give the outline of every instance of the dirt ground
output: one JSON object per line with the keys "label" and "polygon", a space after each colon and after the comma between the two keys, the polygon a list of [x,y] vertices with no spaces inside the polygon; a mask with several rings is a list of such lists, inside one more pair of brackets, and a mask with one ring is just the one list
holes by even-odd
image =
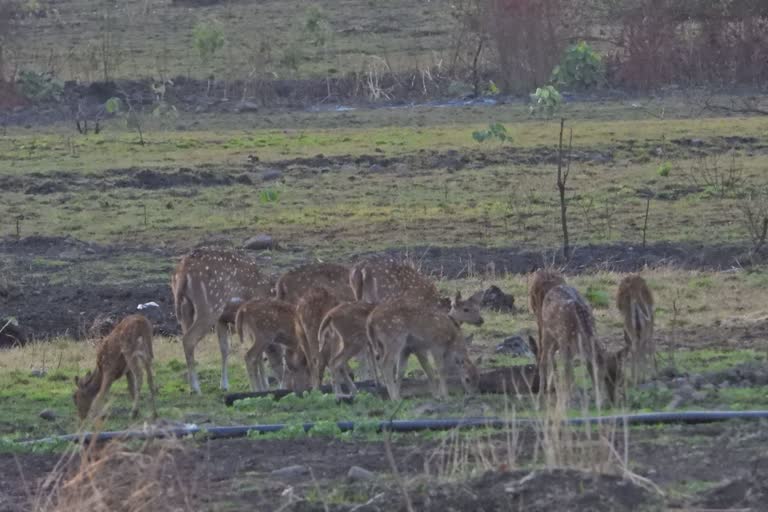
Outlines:
{"label": "dirt ground", "polygon": [[[731,423],[676,427],[631,431],[629,453],[631,470],[642,477],[650,479],[664,491],[664,496],[622,477],[569,470],[509,470],[504,461],[495,468],[484,467],[463,483],[441,481],[434,476],[441,470],[436,462],[442,446],[436,441],[410,441],[405,437],[393,442],[393,456],[416,510],[516,510],[523,505],[528,510],[589,510],[600,511],[658,510],[695,505],[704,508],[757,510],[768,501],[768,453],[765,448],[768,436],[762,425]],[[176,478],[183,482],[186,496],[175,496],[180,507],[186,499],[194,510],[235,510],[244,506],[258,510],[331,510],[405,510],[382,441],[372,442],[308,438],[297,440],[262,440],[244,439],[189,442],[175,455]],[[25,511],[30,497],[60,457],[55,455],[29,454],[19,455],[0,454],[0,512]],[[534,442],[529,432],[519,440],[518,463],[530,459]],[[347,475],[353,465],[374,473],[370,480],[352,480]],[[500,454],[506,449],[501,435],[493,443]],[[297,465],[304,469],[277,471]],[[159,443],[144,448],[150,451],[158,448]],[[727,480],[722,481],[727,466]]]}

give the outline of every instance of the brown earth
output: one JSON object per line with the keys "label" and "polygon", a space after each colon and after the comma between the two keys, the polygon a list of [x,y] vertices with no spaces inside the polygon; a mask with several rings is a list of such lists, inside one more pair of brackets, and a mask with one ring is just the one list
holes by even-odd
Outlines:
{"label": "brown earth", "polygon": [[[477,475],[440,484],[435,476],[441,469],[436,456],[442,449],[440,443],[402,437],[393,443],[394,458],[416,510],[533,510],[594,511],[665,510],[697,503],[700,507],[737,508],[758,511],[768,496],[765,483],[768,472],[767,432],[755,423],[732,423],[666,427],[662,436],[658,429],[631,430],[629,448],[631,469],[668,492],[665,498],[618,476],[564,469],[552,471],[506,470],[506,458],[499,459],[497,467],[482,465],[470,455],[466,465],[486,468]],[[359,441],[309,437],[296,440],[271,440],[243,439],[185,443],[184,448],[175,455],[174,476],[187,492],[171,499],[184,510],[273,510],[312,511],[335,510],[405,510],[402,497],[393,479],[382,441]],[[30,497],[60,458],[55,454],[0,454],[0,512],[27,510]],[[531,458],[533,443],[532,432],[522,433],[518,446],[519,464]],[[351,482],[346,476],[351,466],[359,466],[374,473],[375,480]],[[298,475],[278,476],[270,472],[297,464],[307,468]],[[503,456],[506,442],[501,435],[492,442],[496,453]],[[693,493],[682,490],[697,482],[706,490]],[[159,441],[144,449],[158,450]]]}

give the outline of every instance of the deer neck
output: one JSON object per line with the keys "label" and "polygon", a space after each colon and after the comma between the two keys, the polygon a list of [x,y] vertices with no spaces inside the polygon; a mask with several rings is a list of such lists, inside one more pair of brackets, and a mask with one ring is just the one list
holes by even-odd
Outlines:
{"label": "deer neck", "polygon": [[452,322],[456,328],[460,328],[462,323],[462,322],[453,317],[450,313],[447,316]]}

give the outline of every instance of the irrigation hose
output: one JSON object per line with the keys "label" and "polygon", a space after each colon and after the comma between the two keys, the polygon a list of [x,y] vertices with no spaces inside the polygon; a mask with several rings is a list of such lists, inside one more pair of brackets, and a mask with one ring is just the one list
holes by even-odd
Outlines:
{"label": "irrigation hose", "polygon": [[[280,431],[289,425],[283,424],[244,425],[230,426],[212,426],[202,427],[195,424],[187,424],[182,427],[160,428],[149,427],[142,430],[133,430],[60,435],[36,440],[18,441],[22,444],[53,442],[77,442],[106,441],[114,439],[144,439],[168,437],[180,437],[201,434],[210,439],[237,438],[246,436],[250,433],[271,433]],[[602,424],[600,423],[633,425],[654,424],[695,424],[734,420],[768,420],[768,410],[753,410],[751,411],[704,411],[660,412],[573,418],[563,421],[567,425]],[[403,433],[427,430],[444,430],[482,428],[505,428],[541,425],[541,420],[526,418],[507,420],[495,417],[477,417],[454,419],[424,419],[380,421],[375,427],[378,432],[387,431]],[[353,431],[357,427],[353,421],[343,421],[336,423],[341,432]],[[316,424],[311,422],[303,424],[304,431],[310,431]],[[371,428],[370,423],[365,426]]]}

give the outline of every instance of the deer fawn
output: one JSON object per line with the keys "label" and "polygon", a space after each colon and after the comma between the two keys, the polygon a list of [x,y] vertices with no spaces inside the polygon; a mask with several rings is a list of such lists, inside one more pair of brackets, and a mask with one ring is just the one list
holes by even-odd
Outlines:
{"label": "deer fawn", "polygon": [[175,306],[175,312],[182,329],[182,342],[188,370],[188,380],[192,392],[201,393],[194,356],[195,346],[215,325],[222,359],[221,389],[226,390],[229,385],[228,381],[227,360],[229,352],[229,345],[227,321],[231,321],[232,314],[240,304],[255,297],[271,297],[272,282],[261,273],[256,263],[243,255],[228,251],[199,249],[183,257],[178,264],[172,277],[171,284]]}
{"label": "deer fawn", "polygon": [[384,302],[395,299],[408,298],[425,304],[440,303],[440,297],[434,283],[411,266],[388,259],[374,259],[360,262],[353,266],[349,274],[349,281],[356,300],[372,303]]}
{"label": "deer fawn", "polygon": [[76,389],[73,396],[79,418],[83,422],[88,416],[97,417],[101,412],[102,404],[113,382],[125,375],[128,382],[128,389],[133,402],[131,412],[133,418],[138,417],[139,395],[143,378],[143,371],[146,371],[153,419],[157,417],[155,402],[155,390],[152,367],[153,356],[152,343],[152,326],[144,316],[136,314],[124,318],[100,343],[98,348],[96,369],[82,377],[75,377]]}
{"label": "deer fawn", "polygon": [[564,277],[558,272],[554,270],[544,269],[540,269],[533,273],[529,281],[529,307],[535,318],[538,330],[538,340],[542,340],[542,320],[541,315],[543,302],[546,295],[549,290],[556,286],[566,284]]}
{"label": "deer fawn", "polygon": [[341,301],[354,301],[354,295],[349,283],[349,277],[350,271],[348,267],[341,265],[329,263],[314,263],[301,266],[282,275],[275,286],[277,298],[296,305],[306,290],[313,286],[326,288]]}
{"label": "deer fawn", "polygon": [[589,305],[575,288],[565,285],[558,285],[548,291],[541,306],[541,317],[543,321],[542,335],[538,342],[536,353],[540,379],[539,390],[544,393],[548,391],[555,376],[555,353],[558,352],[563,360],[565,375],[564,380],[566,397],[572,388],[574,382],[573,369],[573,358],[580,355],[585,361],[588,371],[593,381],[598,407],[601,403],[601,387],[605,386],[610,401],[615,401],[622,374],[622,361],[626,352],[626,348],[616,353],[611,353],[597,340],[594,316]]}
{"label": "deer fawn", "polygon": [[321,353],[327,353],[329,358],[328,366],[330,370],[333,390],[337,396],[342,394],[342,383],[346,386],[349,393],[355,394],[357,390],[351,377],[348,363],[351,358],[356,357],[364,351],[366,352],[359,359],[365,359],[369,357],[366,323],[368,316],[376,305],[364,302],[344,302],[331,309],[322,320],[318,332],[318,339]]}
{"label": "deer fawn", "polygon": [[[432,306],[410,299],[386,302],[377,305],[369,316],[366,325],[369,341],[381,372],[381,378],[387,388],[390,399],[399,400],[402,377],[401,367],[406,363],[401,359],[406,347],[414,352],[433,386],[435,397],[447,397],[446,374],[452,363],[458,368],[462,383],[467,392],[472,392],[477,385],[478,377],[477,369],[469,358],[465,341],[459,325],[464,322],[479,326],[484,322],[479,310],[483,294],[482,290],[463,302],[458,291],[452,303],[451,311],[447,314]],[[431,353],[437,367],[437,379],[426,354]]]}
{"label": "deer fawn", "polygon": [[295,306],[286,302],[275,299],[254,299],[243,304],[238,310],[235,323],[237,332],[242,343],[247,338],[252,339],[252,345],[245,355],[245,363],[252,391],[265,391],[269,388],[263,366],[263,354],[271,347],[279,344],[283,346],[284,370],[285,378],[292,382],[291,387],[301,392],[309,387],[309,373],[308,364],[295,333]]}
{"label": "deer fawn", "polygon": [[654,323],[654,301],[653,296],[645,280],[637,275],[631,275],[624,278],[620,283],[617,295],[617,306],[623,317],[625,343],[629,347],[632,378],[637,379],[650,363],[655,367],[656,344],[653,337]]}
{"label": "deer fawn", "polygon": [[321,323],[328,312],[340,303],[328,288],[321,287],[312,287],[297,302],[295,316],[295,332],[303,353],[307,360],[310,372],[311,386],[317,390],[322,383],[324,372],[329,360],[328,350],[321,350],[318,335]]}

